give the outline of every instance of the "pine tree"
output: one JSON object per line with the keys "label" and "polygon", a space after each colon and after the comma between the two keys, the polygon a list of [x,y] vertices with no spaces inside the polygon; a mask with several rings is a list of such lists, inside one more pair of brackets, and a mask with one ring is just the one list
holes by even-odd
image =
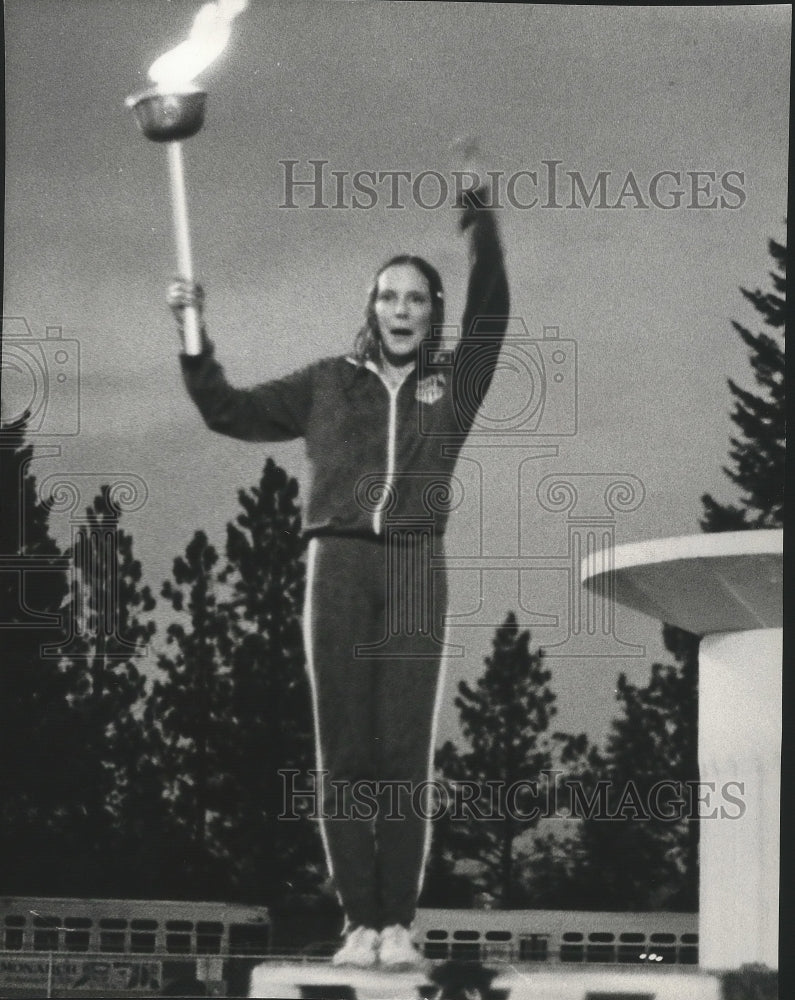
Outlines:
{"label": "pine tree", "polygon": [[322,848],[316,828],[304,817],[296,821],[281,819],[285,812],[285,784],[281,772],[292,769],[304,774],[314,767],[313,728],[304,658],[301,623],[305,576],[297,481],[268,458],[258,485],[237,495],[243,511],[227,526],[227,568],[219,575],[230,589],[229,608],[232,645],[230,669],[232,738],[224,748],[222,762],[226,800],[233,806],[219,821],[219,835],[232,862],[231,879],[238,898],[269,903],[297,897],[316,888],[322,868]]}
{"label": "pine tree", "polygon": [[[543,651],[531,652],[529,631],[520,631],[515,616],[511,611],[495,634],[492,655],[485,660],[486,670],[472,688],[463,680],[458,687],[457,706],[464,736],[471,749],[462,753],[449,741],[437,752],[436,765],[446,781],[451,797],[460,792],[453,806],[452,821],[436,828],[437,852],[448,850],[453,858],[475,862],[479,870],[474,877],[479,888],[504,908],[526,905],[529,900],[520,875],[525,859],[517,844],[520,837],[535,828],[544,805],[546,783],[558,759],[559,744],[567,739],[560,734],[548,734],[549,726],[556,712],[555,695],[548,685],[552,675],[544,666]],[[537,782],[537,794],[532,788],[527,782]],[[477,796],[471,805],[465,801]]]}
{"label": "pine tree", "polygon": [[621,713],[614,720],[604,749],[588,744],[584,737],[573,740],[563,762],[568,765],[554,802],[562,815],[572,814],[569,823],[557,822],[534,840],[533,850],[525,864],[525,875],[534,907],[586,910],[656,910],[695,911],[698,907],[698,824],[695,805],[698,774],[697,745],[697,639],[689,634],[666,625],[663,635],[668,649],[676,655],[677,665],[653,663],[650,682],[644,686],[633,685],[621,673],[616,691]]}
{"label": "pine tree", "polygon": [[[653,663],[649,684],[641,687],[629,683],[624,673],[619,676],[617,691],[620,713],[614,721],[604,752],[592,748],[585,771],[577,780],[584,793],[594,796],[599,782],[604,782],[604,794],[594,815],[582,819],[574,852],[579,861],[572,872],[578,909],[643,910],[660,909],[694,911],[698,908],[698,826],[694,814],[694,784],[698,779],[697,738],[697,656],[692,652],[675,665]],[[670,652],[683,648],[678,630],[664,630]]]}
{"label": "pine tree", "polygon": [[[734,408],[731,417],[740,433],[730,441],[731,466],[723,470],[743,492],[739,505],[719,503],[707,493],[702,498],[704,513],[700,527],[708,532],[781,527],[783,504],[785,424],[784,397],[785,247],[771,240],[769,246],[778,271],[771,272],[772,292],[740,290],[762,316],[770,332],[752,333],[737,322],[732,324],[751,351],[750,362],[760,393],[748,392],[729,379]],[[604,754],[592,753],[590,773],[584,779],[593,788],[598,779],[609,782],[612,796],[610,809],[615,807],[615,792],[635,780],[644,798],[655,779],[681,782],[685,790],[698,780],[698,636],[665,624],[662,635],[667,649],[674,654],[676,665],[653,664],[650,682],[644,687],[634,687],[622,675],[617,692],[622,714],[616,719]],[[577,859],[570,874],[578,886],[579,905],[637,909],[658,908],[697,910],[698,901],[698,820],[684,815],[674,820],[599,822],[595,820],[584,823],[574,844],[570,844],[571,856]]]}
{"label": "pine tree", "polygon": [[47,892],[58,869],[63,817],[69,807],[71,790],[70,767],[71,751],[65,724],[68,714],[66,682],[57,659],[43,656],[43,647],[63,639],[62,606],[68,592],[67,560],[49,532],[49,507],[38,499],[37,485],[31,467],[36,455],[33,445],[25,442],[29,414],[0,428],[0,623],[3,645],[0,661],[0,801],[3,805],[0,826],[0,881],[5,891],[25,893]]}
{"label": "pine tree", "polygon": [[786,272],[786,247],[770,239],[769,250],[777,269],[769,273],[773,287],[770,292],[740,290],[764,319],[767,330],[754,334],[736,321],[732,324],[748,348],[755,381],[761,392],[751,392],[743,389],[729,378],[728,383],[735,404],[730,418],[738,429],[738,436],[731,438],[730,456],[731,465],[723,469],[730,480],[743,491],[739,506],[719,503],[709,494],[703,494],[704,516],[701,521],[702,529],[710,532],[754,528],[782,528],[785,461],[785,394],[784,347]]}
{"label": "pine tree", "polygon": [[[304,662],[300,617],[303,601],[304,569],[297,482],[268,458],[258,485],[238,493],[241,511],[227,526],[226,558],[222,560],[203,532],[197,530],[182,556],[174,561],[173,577],[161,589],[178,617],[167,629],[167,644],[158,661],[162,672],[149,699],[146,716],[155,757],[161,766],[172,846],[157,859],[161,865],[175,849],[182,858],[180,868],[167,882],[176,895],[226,898],[284,907],[316,892],[322,871],[322,847],[316,830],[302,811],[285,802],[285,786],[280,771],[296,771],[305,776],[314,766],[313,728]],[[285,812],[302,814],[298,821],[281,819]]]}
{"label": "pine tree", "polygon": [[141,565],[133,556],[133,538],[119,526],[120,514],[111,489],[105,485],[86,512],[85,522],[77,528],[71,551],[74,569],[70,608],[72,635],[64,651],[71,709],[70,730],[76,746],[71,764],[75,793],[69,831],[61,850],[68,858],[60,892],[103,895],[123,894],[136,884],[135,873],[128,870],[125,860],[124,801],[136,788],[138,768],[146,746],[140,719],[146,682],[138,667],[156,628],[149,615],[156,605],[148,587],[141,585]]}
{"label": "pine tree", "polygon": [[218,554],[203,531],[196,531],[183,556],[173,560],[173,580],[166,581],[161,590],[181,619],[167,626],[167,651],[157,657],[163,680],[156,681],[146,709],[150,735],[162,768],[163,791],[168,803],[172,846],[177,845],[183,862],[169,877],[170,892],[182,898],[210,898],[224,895],[226,877],[223,851],[213,837],[212,819],[234,805],[221,799],[220,748],[235,735],[229,716],[231,691],[227,664],[230,653],[229,618],[220,601],[217,574]]}

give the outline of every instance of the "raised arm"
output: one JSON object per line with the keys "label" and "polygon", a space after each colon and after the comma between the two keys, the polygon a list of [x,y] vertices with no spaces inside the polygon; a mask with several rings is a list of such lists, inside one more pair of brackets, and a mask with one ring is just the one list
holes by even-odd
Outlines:
{"label": "raised arm", "polygon": [[470,270],[466,302],[461,325],[461,336],[456,351],[455,378],[453,386],[454,399],[463,419],[466,414],[472,415],[481,404],[489,387],[495,370],[508,321],[510,299],[503,253],[494,209],[487,207],[484,189],[463,193],[460,226],[469,236]]}
{"label": "raised arm", "polygon": [[180,354],[182,373],[187,390],[210,429],[234,438],[251,441],[282,441],[304,436],[312,398],[312,367],[302,369],[283,378],[269,381],[250,388],[237,388],[230,385],[220,364],[214,357],[214,346],[208,338],[203,318],[204,295],[200,286],[178,280],[169,287],[167,300],[177,320],[178,330],[182,336],[182,311],[185,305],[194,305],[199,309],[202,346],[200,354],[191,355],[184,352]]}

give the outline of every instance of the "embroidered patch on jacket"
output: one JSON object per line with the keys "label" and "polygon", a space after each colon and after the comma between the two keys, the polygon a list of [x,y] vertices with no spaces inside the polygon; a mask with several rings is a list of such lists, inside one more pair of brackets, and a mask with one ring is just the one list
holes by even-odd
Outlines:
{"label": "embroidered patch on jacket", "polygon": [[435,373],[424,378],[418,381],[415,392],[415,399],[420,402],[427,404],[432,404],[436,402],[443,396],[446,383],[445,374]]}

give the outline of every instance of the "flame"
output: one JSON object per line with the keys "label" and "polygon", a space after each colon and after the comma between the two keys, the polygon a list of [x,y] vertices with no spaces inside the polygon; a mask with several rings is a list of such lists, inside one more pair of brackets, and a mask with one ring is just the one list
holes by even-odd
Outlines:
{"label": "flame", "polygon": [[228,43],[233,19],[248,6],[248,0],[217,0],[201,7],[193,22],[188,38],[173,49],[158,58],[149,69],[148,75],[161,92],[177,92],[190,88],[195,77],[207,68],[222,52]]}

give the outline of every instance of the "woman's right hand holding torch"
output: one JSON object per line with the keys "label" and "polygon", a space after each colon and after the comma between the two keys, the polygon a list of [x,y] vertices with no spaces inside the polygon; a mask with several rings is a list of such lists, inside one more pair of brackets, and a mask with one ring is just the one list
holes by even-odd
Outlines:
{"label": "woman's right hand holding torch", "polygon": [[[204,289],[199,283],[178,277],[168,286],[166,300],[175,318],[183,352],[187,354],[199,354],[206,344],[206,336],[203,315],[205,296]],[[187,310],[192,310],[196,317],[201,341],[198,351],[189,349],[185,336],[186,316]]]}

